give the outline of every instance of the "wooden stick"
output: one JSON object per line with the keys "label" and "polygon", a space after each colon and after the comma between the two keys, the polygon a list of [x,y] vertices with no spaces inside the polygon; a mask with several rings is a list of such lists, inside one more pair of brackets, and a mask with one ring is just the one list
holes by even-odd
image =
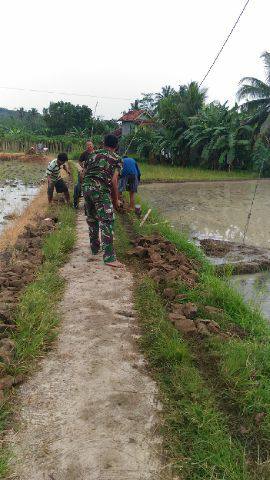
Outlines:
{"label": "wooden stick", "polygon": [[153,209],[149,209],[148,211],[143,218],[139,226],[142,227],[145,222],[150,214],[152,210]]}

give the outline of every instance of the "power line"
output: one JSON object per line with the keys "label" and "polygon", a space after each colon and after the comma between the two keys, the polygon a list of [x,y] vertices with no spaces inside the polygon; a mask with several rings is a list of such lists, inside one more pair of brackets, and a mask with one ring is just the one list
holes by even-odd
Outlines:
{"label": "power line", "polygon": [[[72,96],[93,98],[98,99],[105,99],[114,100],[129,101],[133,100],[132,98],[122,97],[118,97],[104,96],[89,94],[85,94],[73,92],[67,92],[48,90],[31,89],[15,87],[0,86],[0,89],[20,91],[26,91],[34,93],[42,93],[62,95]],[[249,4],[250,0],[247,0],[243,8],[235,22],[231,30],[223,43],[214,60],[199,85],[199,87],[202,85],[214,66],[232,34],[236,27],[241,17]]]}
{"label": "power line", "polygon": [[131,98],[115,97],[105,96],[101,96],[89,94],[85,94],[72,92],[50,91],[46,90],[30,89],[25,88],[13,87],[0,86],[0,89],[12,90],[21,91],[26,91],[34,93],[43,93],[54,94],[71,96],[86,97],[98,99],[102,99],[119,100],[123,101],[123,100],[127,101],[131,101],[133,99]]}
{"label": "power line", "polygon": [[222,45],[215,58],[204,77],[199,85],[199,87],[202,85],[214,66],[219,57],[227,43],[236,27],[240,19],[247,7],[250,1],[251,0],[247,0],[243,8],[235,22],[232,28]]}
{"label": "power line", "polygon": [[[232,34],[236,27],[240,19],[247,7],[250,1],[251,0],[247,0],[244,6],[236,20],[231,30],[227,36],[216,56],[214,60],[199,85],[200,88],[202,85],[214,66],[219,57],[227,43]],[[125,151],[125,155],[126,154],[134,140],[136,135],[136,131],[132,138]],[[166,126],[166,124],[162,126]],[[255,194],[256,196],[256,191]]]}

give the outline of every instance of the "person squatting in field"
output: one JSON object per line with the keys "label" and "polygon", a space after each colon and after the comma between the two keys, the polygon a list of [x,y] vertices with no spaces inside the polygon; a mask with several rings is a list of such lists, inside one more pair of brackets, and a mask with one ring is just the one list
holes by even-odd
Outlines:
{"label": "person squatting in field", "polygon": [[70,205],[70,197],[68,187],[64,180],[61,177],[60,170],[62,165],[65,171],[70,175],[70,172],[65,163],[68,161],[68,157],[66,153],[59,153],[56,159],[52,160],[48,165],[46,172],[48,183],[48,187],[47,191],[49,204],[52,202],[54,189],[55,188],[57,193],[64,193],[66,203]]}
{"label": "person squatting in field", "polygon": [[130,209],[134,211],[135,205],[135,193],[137,193],[138,186],[140,181],[141,173],[137,163],[133,158],[124,155],[123,160],[123,168],[119,179],[119,183],[118,187],[120,195],[125,191],[129,191],[130,203]]}
{"label": "person squatting in field", "polygon": [[82,170],[78,172],[78,179],[77,183],[74,187],[73,205],[77,210],[79,203],[79,199],[81,195],[83,176],[83,171],[85,162],[87,161],[89,157],[93,152],[94,151],[94,147],[92,141],[88,140],[86,143],[86,150],[80,155],[79,160],[79,164]]}
{"label": "person squatting in field", "polygon": [[118,187],[118,178],[122,168],[122,160],[116,153],[118,146],[118,140],[116,136],[109,134],[104,137],[104,148],[97,150],[89,156],[88,160],[84,164],[84,176],[82,186],[85,202],[85,206],[89,230],[90,244],[91,250],[93,255],[98,255],[100,248],[99,230],[100,228],[104,263],[109,266],[116,267],[124,267],[116,258],[113,243],[113,230],[114,218],[113,205],[117,210],[119,206]]}

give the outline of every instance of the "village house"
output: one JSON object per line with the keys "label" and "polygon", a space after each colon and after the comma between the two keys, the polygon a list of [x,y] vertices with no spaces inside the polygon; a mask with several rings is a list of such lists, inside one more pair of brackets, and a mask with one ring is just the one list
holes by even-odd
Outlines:
{"label": "village house", "polygon": [[131,131],[136,127],[134,126],[154,124],[153,123],[153,119],[151,115],[147,110],[138,109],[136,110],[131,110],[123,115],[119,120],[119,122],[122,122],[122,136],[125,136],[131,133]]}

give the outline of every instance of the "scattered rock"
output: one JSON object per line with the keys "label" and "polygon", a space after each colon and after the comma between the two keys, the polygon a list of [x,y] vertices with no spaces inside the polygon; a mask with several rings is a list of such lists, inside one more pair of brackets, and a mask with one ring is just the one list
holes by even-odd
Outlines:
{"label": "scattered rock", "polygon": [[211,316],[222,315],[224,314],[224,311],[221,309],[216,307],[210,306],[204,306],[203,308],[206,314]]}
{"label": "scattered rock", "polygon": [[175,323],[175,321],[180,320],[186,320],[186,317],[177,312],[172,312],[170,313],[169,314],[169,319],[173,322],[171,323]]}
{"label": "scattered rock", "polygon": [[175,297],[175,292],[173,288],[165,288],[163,292],[163,295],[170,300],[173,300]]}
{"label": "scattered rock", "polygon": [[132,312],[130,311],[120,310],[115,313],[117,314],[125,317],[134,318],[135,316],[136,315]]}
{"label": "scattered rock", "polygon": [[12,339],[8,338],[4,338],[0,340],[0,348],[6,349],[5,350],[10,352],[14,350],[15,348],[15,343]]}
{"label": "scattered rock", "polygon": [[43,223],[48,224],[46,225],[54,226],[54,222],[55,223],[53,219],[49,217],[48,217],[44,219],[43,218]]}
{"label": "scattered rock", "polygon": [[138,245],[134,250],[136,255],[141,258],[147,256],[148,252],[147,248],[141,247],[143,246]]}
{"label": "scattered rock", "polygon": [[186,302],[188,303],[182,304],[177,303],[173,304],[173,310],[178,312],[188,318],[195,318],[198,311],[198,308],[196,304],[190,302]]}
{"label": "scattered rock", "polygon": [[195,323],[190,319],[187,319],[187,318],[183,316],[179,316],[178,318],[173,321],[174,324],[177,329],[178,330],[185,334],[195,333],[197,330]]}
{"label": "scattered rock", "polygon": [[129,253],[129,255],[138,257],[144,259],[144,264],[149,271],[149,276],[154,279],[157,283],[161,283],[183,282],[191,288],[195,286],[198,275],[196,271],[199,267],[198,262],[189,259],[182,253],[177,251],[176,247],[170,242],[166,240],[159,235],[154,235],[150,236],[142,236],[133,241],[134,248]]}
{"label": "scattered rock", "polygon": [[259,412],[261,413],[257,413],[255,417],[255,420],[256,424],[262,423],[261,422],[266,415],[266,413],[264,412]]}
{"label": "scattered rock", "polygon": [[8,365],[12,363],[13,357],[13,351],[8,348],[3,347],[1,348],[0,349],[0,361]]}
{"label": "scattered rock", "polygon": [[175,300],[180,300],[180,301],[184,300],[188,298],[187,295],[188,294],[177,294],[175,298]]}
{"label": "scattered rock", "polygon": [[0,379],[0,390],[5,390],[3,389],[11,388],[13,385],[15,380],[13,376],[8,375]]}
{"label": "scattered rock", "polygon": [[0,325],[0,333],[2,333],[8,330],[9,331],[17,330],[16,329],[16,325],[12,324],[7,324],[3,323],[1,324]]}
{"label": "scattered rock", "polygon": [[196,320],[197,332],[202,335],[205,336],[209,336],[210,334],[210,333],[207,327],[209,326],[207,325],[199,319],[200,320]]}

